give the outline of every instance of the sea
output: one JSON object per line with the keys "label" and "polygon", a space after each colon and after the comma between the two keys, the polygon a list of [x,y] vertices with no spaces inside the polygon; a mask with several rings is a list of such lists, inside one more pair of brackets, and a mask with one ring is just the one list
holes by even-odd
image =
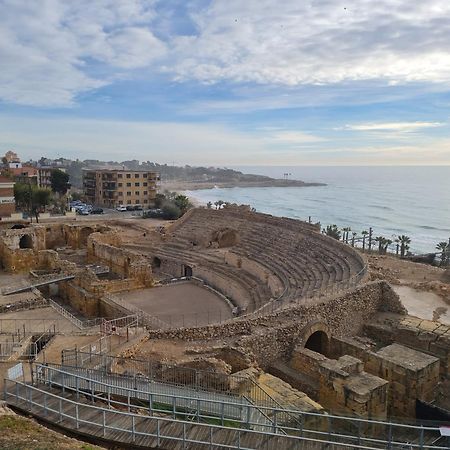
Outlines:
{"label": "sea", "polygon": [[240,204],[252,205],[257,211],[275,215],[316,222],[320,222],[323,228],[334,223],[340,228],[349,227],[360,235],[361,231],[372,227],[374,236],[381,236],[393,240],[399,235],[408,235],[411,239],[410,250],[414,253],[426,253],[435,251],[436,244],[442,241],[448,241],[450,237],[450,166],[361,166],[357,167],[301,166],[289,167],[243,166],[231,168],[244,172],[265,175],[275,178],[284,178],[325,183],[327,186],[296,187],[222,188],[188,191],[188,195],[203,204],[220,200]]}

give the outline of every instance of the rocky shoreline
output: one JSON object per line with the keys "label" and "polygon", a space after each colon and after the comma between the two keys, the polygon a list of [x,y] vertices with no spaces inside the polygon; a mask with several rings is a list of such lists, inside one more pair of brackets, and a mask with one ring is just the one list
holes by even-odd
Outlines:
{"label": "rocky shoreline", "polygon": [[187,191],[218,188],[231,188],[238,187],[242,188],[269,187],[301,187],[322,186],[326,186],[326,184],[313,182],[311,183],[298,180],[270,179],[271,180],[249,181],[243,181],[235,180],[223,182],[199,181],[188,181],[180,180],[163,182],[161,186],[162,190],[181,191]]}

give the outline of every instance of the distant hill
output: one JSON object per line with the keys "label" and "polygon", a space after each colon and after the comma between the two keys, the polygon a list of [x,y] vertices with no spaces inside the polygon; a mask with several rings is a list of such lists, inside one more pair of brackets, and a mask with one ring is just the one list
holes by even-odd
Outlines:
{"label": "distant hill", "polygon": [[247,174],[236,170],[227,168],[182,166],[174,166],[147,161],[141,163],[137,160],[129,160],[120,162],[114,161],[87,160],[81,161],[77,160],[67,164],[67,170],[70,176],[70,181],[75,188],[82,188],[82,169],[106,168],[115,169],[142,170],[156,171],[160,173],[163,187],[182,189],[197,189],[213,187],[216,185],[221,187],[244,186],[301,186],[322,185],[322,183],[307,183],[297,180],[291,180],[275,179],[267,176],[251,174]]}

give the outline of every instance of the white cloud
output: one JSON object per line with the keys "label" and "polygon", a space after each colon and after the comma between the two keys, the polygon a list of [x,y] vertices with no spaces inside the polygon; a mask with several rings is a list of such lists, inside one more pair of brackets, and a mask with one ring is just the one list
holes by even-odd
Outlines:
{"label": "white cloud", "polygon": [[193,15],[198,29],[197,36],[181,37],[176,40],[177,57],[174,67],[178,79],[195,79],[207,82],[226,80],[241,82],[271,83],[292,86],[303,84],[324,84],[360,80],[384,80],[391,84],[417,81],[450,82],[450,56],[447,44],[450,38],[449,23],[450,3],[445,0],[433,0],[423,3],[406,0],[380,0],[375,3],[371,0],[315,0],[310,2],[261,0],[229,0],[212,2],[210,7]]}
{"label": "white cloud", "polygon": [[282,132],[275,133],[269,138],[278,143],[296,145],[309,144],[326,141],[321,137],[297,131],[280,131]]}
{"label": "white cloud", "polygon": [[[157,39],[147,27],[148,23],[154,18],[153,1],[135,0],[118,1],[112,0],[78,0],[74,2],[67,2],[59,0],[46,0],[34,2],[23,0],[0,0],[0,99],[13,103],[40,106],[69,106],[80,93],[101,87],[111,82],[118,70],[145,67],[165,53],[165,45]],[[109,69],[104,69],[105,76],[93,75],[92,61],[108,65]]]}
{"label": "white cloud", "polygon": [[346,125],[342,128],[335,129],[338,130],[365,131],[372,132],[414,132],[423,129],[439,127],[445,124],[438,122],[389,122],[387,123],[368,123],[360,124]]}
{"label": "white cloud", "polygon": [[[0,97],[3,101],[28,105],[59,106],[71,105],[79,94],[111,83],[119,75],[132,76],[132,70],[143,68],[149,73],[163,69],[172,78],[179,81],[192,80],[208,83],[224,82],[290,86],[347,83],[375,80],[388,85],[398,86],[412,82],[450,84],[449,26],[450,4],[447,0],[430,0],[426,2],[413,2],[409,0],[320,0],[308,1],[286,0],[282,2],[271,0],[215,0],[201,4],[192,0],[186,0],[186,9],[174,6],[171,14],[158,14],[158,7],[164,3],[157,0],[40,0],[0,0]],[[157,30],[177,30],[178,14],[191,14],[183,19],[194,25],[188,35],[164,33],[164,42]]]}

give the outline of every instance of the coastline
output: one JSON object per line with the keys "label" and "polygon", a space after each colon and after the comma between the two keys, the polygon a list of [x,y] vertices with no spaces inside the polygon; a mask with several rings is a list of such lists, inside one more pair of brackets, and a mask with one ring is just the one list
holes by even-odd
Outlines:
{"label": "coastline", "polygon": [[272,180],[256,181],[233,181],[221,182],[187,181],[182,181],[182,180],[166,182],[161,186],[162,190],[177,191],[190,191],[210,189],[219,188],[223,189],[236,187],[241,188],[274,187],[305,187],[326,186],[326,183],[317,183],[315,182],[309,183],[298,180],[270,179]]}

